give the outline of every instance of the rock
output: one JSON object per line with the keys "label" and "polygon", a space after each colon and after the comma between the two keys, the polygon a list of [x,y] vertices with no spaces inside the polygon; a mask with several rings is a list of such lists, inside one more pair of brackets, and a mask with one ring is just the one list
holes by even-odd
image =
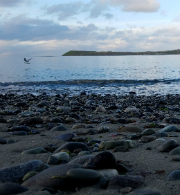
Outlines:
{"label": "rock", "polygon": [[31,125],[34,124],[42,124],[43,123],[43,119],[39,117],[30,117],[32,118],[26,119],[20,123]]}
{"label": "rock", "polygon": [[24,163],[8,167],[1,168],[0,171],[0,181],[3,182],[10,181],[14,182],[19,180],[22,179],[25,174],[31,171],[38,171],[38,170],[44,163],[42,161],[38,160],[34,160],[32,161],[31,161]]}
{"label": "rock", "polygon": [[91,153],[88,151],[80,151],[78,154],[78,156],[89,155]]}
{"label": "rock", "polygon": [[139,189],[134,191],[127,195],[162,195],[161,192],[150,189]]}
{"label": "rock", "polygon": [[30,128],[27,126],[17,126],[15,127],[11,127],[10,130],[11,132],[18,131],[23,131],[30,132]]}
{"label": "rock", "polygon": [[64,126],[62,125],[61,125],[59,126],[54,127],[49,131],[64,131],[68,129]]}
{"label": "rock", "polygon": [[12,139],[11,139],[7,141],[7,144],[12,144],[16,142]]}
{"label": "rock", "polygon": [[58,152],[58,153],[51,155],[55,157],[60,161],[69,161],[69,157],[70,158],[68,153],[64,152]]}
{"label": "rock", "polygon": [[17,131],[10,133],[13,135],[17,135],[22,136],[27,135],[27,132],[25,131]]}
{"label": "rock", "polygon": [[173,156],[172,161],[180,161],[180,157],[174,157]]}
{"label": "rock", "polygon": [[134,106],[130,106],[126,108],[125,111],[125,112],[129,113],[130,112],[139,113],[139,109],[138,109]]}
{"label": "rock", "polygon": [[125,172],[129,170],[123,165],[119,163],[118,165],[116,162],[116,160],[114,156],[111,152],[107,151],[104,151],[96,155],[92,158],[86,161],[83,165],[84,168],[91,169],[96,169],[94,170],[103,169],[116,169],[120,172]]}
{"label": "rock", "polygon": [[81,156],[77,158],[70,161],[69,164],[71,164],[75,163],[83,165],[86,161],[93,158],[95,156],[91,155],[85,155]]}
{"label": "rock", "polygon": [[84,151],[88,151],[90,149],[87,147],[88,146],[83,143],[69,142],[70,143],[66,143],[61,146],[54,151],[54,153],[57,153],[64,149],[66,149],[70,151],[71,153],[76,149],[80,148]]}
{"label": "rock", "polygon": [[164,118],[163,121],[163,122],[167,123],[171,123],[172,125],[172,123],[177,124],[178,123],[179,124],[180,123],[180,119],[172,117],[166,117],[168,118]]}
{"label": "rock", "polygon": [[51,165],[56,165],[60,164],[60,163],[59,159],[54,156],[50,156],[47,161],[48,164]]}
{"label": "rock", "polygon": [[113,141],[101,142],[99,145],[99,150],[107,150],[114,149],[116,147],[120,146],[124,146],[129,148],[133,148],[137,146],[136,142],[132,140],[121,140],[119,141]]}
{"label": "rock", "polygon": [[131,132],[142,133],[143,131],[144,130],[139,127],[133,126],[123,126],[118,128],[118,132]]}
{"label": "rock", "polygon": [[132,191],[132,188],[130,187],[127,187],[120,189],[120,191],[122,194],[126,194]]}
{"label": "rock", "polygon": [[113,151],[114,152],[124,152],[128,151],[128,146],[117,146],[119,147],[115,147]]}
{"label": "rock", "polygon": [[166,132],[177,132],[178,130],[178,128],[176,126],[172,125],[168,126],[167,126],[162,129],[159,130],[159,133]]}
{"label": "rock", "polygon": [[145,143],[150,142],[156,140],[156,136],[142,136],[141,139],[141,141]]}
{"label": "rock", "polygon": [[165,142],[157,148],[160,152],[168,152],[177,147],[178,147],[178,144],[176,140],[172,139],[170,140],[169,140]]}
{"label": "rock", "polygon": [[98,170],[102,177],[105,177],[109,179],[109,180],[115,176],[119,174],[117,170],[115,169],[102,169]]}
{"label": "rock", "polygon": [[72,137],[73,139],[76,135],[73,133],[64,133],[66,134],[62,134],[58,136],[54,137],[54,139],[58,139],[64,141],[72,141]]}
{"label": "rock", "polygon": [[76,189],[75,188],[77,184],[76,181],[71,179],[67,178],[67,172],[72,169],[81,168],[81,165],[77,164],[61,164],[63,165],[59,165],[51,167],[39,173],[22,183],[21,185],[25,187],[35,187],[33,186],[46,187],[53,188],[57,190],[61,190],[64,191],[72,189]]}
{"label": "rock", "polygon": [[175,148],[168,153],[171,155],[179,155],[180,153],[180,147],[177,147]]}
{"label": "rock", "polygon": [[100,126],[98,129],[98,133],[105,133],[110,131],[109,127],[107,126]]}
{"label": "rock", "polygon": [[96,108],[95,112],[106,112],[106,109],[104,107],[100,106]]}
{"label": "rock", "polygon": [[62,120],[56,117],[53,118],[49,121],[52,123],[62,123]]}
{"label": "rock", "polygon": [[71,111],[71,107],[62,106],[58,106],[60,107],[57,107],[56,111],[57,109],[57,112],[61,113],[66,112],[70,112]]}
{"label": "rock", "polygon": [[38,173],[39,172],[33,171],[28,172],[27,175],[26,173],[22,179],[22,181],[24,181],[30,178]]}
{"label": "rock", "polygon": [[85,169],[81,168],[75,168],[77,169],[72,169],[67,172],[67,178],[72,179],[78,181],[79,184],[84,185],[91,185],[95,183],[99,180],[101,176],[99,172],[94,170]]}
{"label": "rock", "polygon": [[75,142],[84,142],[86,139],[83,137],[76,137],[76,136],[71,139]]}
{"label": "rock", "polygon": [[142,133],[142,135],[151,135],[156,133],[154,129],[148,128],[150,129],[145,129]]}
{"label": "rock", "polygon": [[76,123],[76,120],[74,118],[68,117],[64,120],[68,123]]}
{"label": "rock", "polygon": [[72,129],[77,129],[83,128],[87,127],[83,124],[77,124],[73,126]]}
{"label": "rock", "polygon": [[168,175],[167,180],[172,181],[176,180],[180,180],[180,170],[177,170],[172,172]]}
{"label": "rock", "polygon": [[6,182],[8,183],[4,183],[0,184],[0,195],[7,195],[18,194],[28,191],[29,189],[18,184],[14,183]]}
{"label": "rock", "polygon": [[43,148],[42,147],[38,147],[38,148],[31,149],[23,151],[21,154],[34,154],[47,153],[47,151]]}
{"label": "rock", "polygon": [[154,134],[153,135],[157,137],[168,137],[169,135],[167,133],[163,132],[162,133],[158,133]]}
{"label": "rock", "polygon": [[104,177],[102,176],[99,183],[100,187],[100,188],[105,189],[107,188],[108,184],[110,179],[106,177]]}
{"label": "rock", "polygon": [[6,144],[7,142],[7,140],[3,138],[0,138],[0,144]]}
{"label": "rock", "polygon": [[130,187],[134,189],[140,187],[144,182],[144,177],[137,175],[139,176],[135,175],[118,175],[114,177],[110,180],[110,181],[108,185],[108,188],[115,189],[123,188],[128,187]]}

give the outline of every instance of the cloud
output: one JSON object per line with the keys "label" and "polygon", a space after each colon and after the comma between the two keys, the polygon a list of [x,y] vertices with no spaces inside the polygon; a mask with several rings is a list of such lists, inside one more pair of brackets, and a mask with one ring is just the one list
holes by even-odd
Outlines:
{"label": "cloud", "polygon": [[180,14],[175,18],[174,17],[173,22],[180,22]]}
{"label": "cloud", "polygon": [[98,0],[103,3],[107,3],[107,2],[112,6],[117,6],[121,7],[122,10],[126,12],[156,12],[158,11],[160,7],[160,3],[156,0]]}
{"label": "cloud", "polygon": [[87,17],[92,18],[96,18],[100,16],[104,16],[107,20],[108,19],[112,18],[112,14],[106,13],[105,12],[109,11],[109,8],[107,3],[105,2],[102,3],[102,2],[96,0],[92,0],[88,3],[84,3],[81,1],[72,2],[68,3],[62,3],[50,6],[45,6],[41,8],[41,9],[45,11],[45,14],[53,15],[57,15],[58,16],[58,20],[65,20],[69,18],[72,18],[77,15],[82,13],[87,15]]}
{"label": "cloud", "polygon": [[112,19],[113,18],[113,14],[107,13],[103,14],[103,16],[107,19]]}
{"label": "cloud", "polygon": [[33,2],[30,0],[0,0],[0,6],[5,7],[10,7],[17,6],[21,4]]}
{"label": "cloud", "polygon": [[14,17],[9,20],[5,23],[1,23],[0,26],[0,35],[1,39],[8,40],[13,40],[15,39],[23,41],[28,40],[43,40],[56,39],[60,38],[62,39],[69,30],[69,28],[68,27],[64,25],[60,25],[48,20],[36,19],[29,18],[24,15],[21,15]]}

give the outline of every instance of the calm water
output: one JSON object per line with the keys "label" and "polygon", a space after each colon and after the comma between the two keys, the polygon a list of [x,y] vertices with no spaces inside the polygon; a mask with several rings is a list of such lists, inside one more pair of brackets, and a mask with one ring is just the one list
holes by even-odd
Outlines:
{"label": "calm water", "polygon": [[70,92],[78,93],[82,91],[98,93],[106,94],[104,93],[125,94],[130,91],[134,91],[138,94],[142,94],[146,95],[153,94],[175,94],[180,93],[180,55],[170,55],[164,56],[158,55],[160,56],[91,56],[77,57],[79,56],[65,57],[61,56],[57,57],[33,57],[29,64],[24,64],[23,57],[0,57],[0,93],[24,93],[29,92],[37,94],[45,91],[48,93],[65,93],[63,92],[72,93]]}

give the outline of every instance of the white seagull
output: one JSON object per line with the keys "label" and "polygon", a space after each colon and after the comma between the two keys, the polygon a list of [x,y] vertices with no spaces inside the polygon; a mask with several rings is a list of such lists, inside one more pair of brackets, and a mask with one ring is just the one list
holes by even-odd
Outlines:
{"label": "white seagull", "polygon": [[29,61],[33,58],[26,60],[28,59],[24,58],[24,63],[30,64],[29,63]]}

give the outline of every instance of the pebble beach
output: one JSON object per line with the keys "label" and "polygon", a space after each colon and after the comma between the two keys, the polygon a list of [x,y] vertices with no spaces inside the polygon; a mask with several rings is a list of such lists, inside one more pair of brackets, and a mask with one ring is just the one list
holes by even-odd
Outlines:
{"label": "pebble beach", "polygon": [[84,194],[89,195],[95,194],[102,195],[114,194],[141,195],[179,195],[180,165],[180,95],[152,95],[148,96],[138,95],[134,92],[129,92],[129,95],[93,94],[88,94],[82,92],[75,95],[60,94],[54,95],[43,93],[39,95],[34,95],[29,93],[21,95],[13,94],[8,94],[0,95],[0,151],[1,155],[0,166],[0,195],[18,194],[22,194],[26,195],[30,194],[47,195],[53,194],[76,195]]}

